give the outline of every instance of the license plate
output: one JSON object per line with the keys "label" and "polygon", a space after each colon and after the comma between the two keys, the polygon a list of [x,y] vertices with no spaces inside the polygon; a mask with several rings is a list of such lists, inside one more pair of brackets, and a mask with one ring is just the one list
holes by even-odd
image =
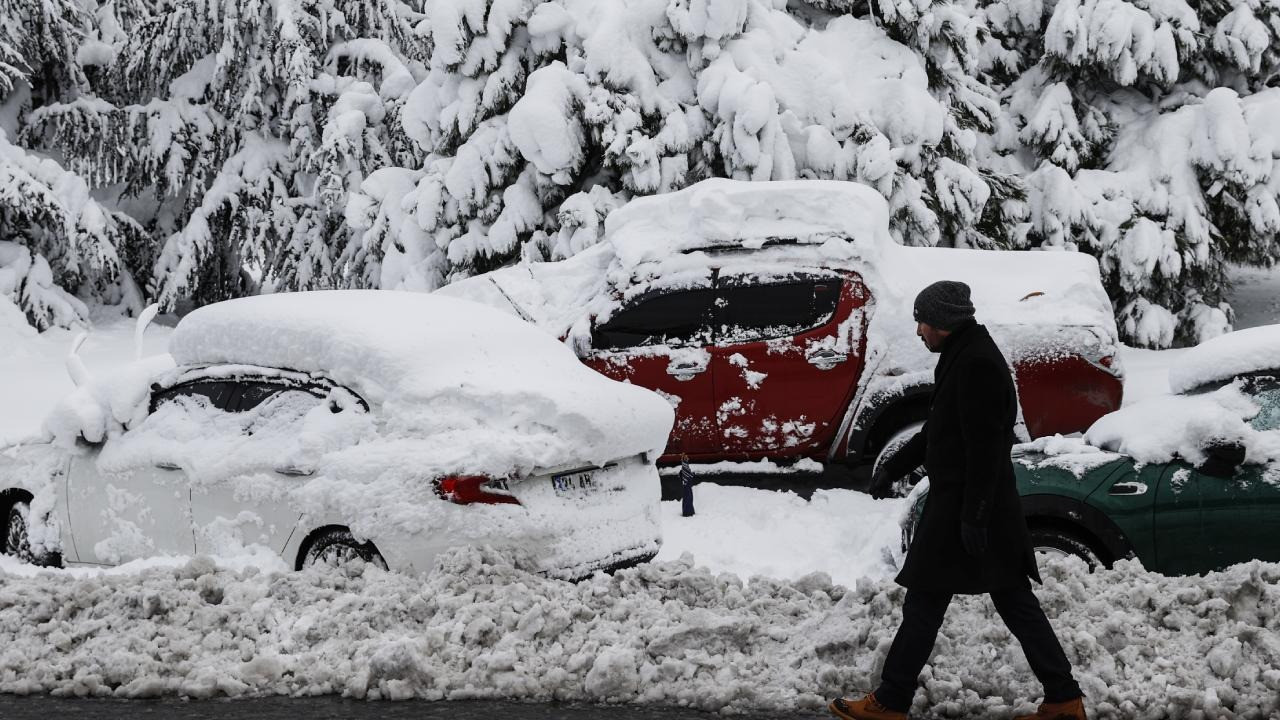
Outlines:
{"label": "license plate", "polygon": [[595,492],[598,488],[594,481],[594,471],[582,471],[552,476],[551,481],[556,494],[564,496],[582,496]]}

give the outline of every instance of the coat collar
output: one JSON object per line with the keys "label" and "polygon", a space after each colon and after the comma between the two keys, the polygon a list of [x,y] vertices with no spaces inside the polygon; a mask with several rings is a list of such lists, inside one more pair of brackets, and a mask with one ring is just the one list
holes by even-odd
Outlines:
{"label": "coat collar", "polygon": [[969,320],[954,331],[945,339],[935,371],[935,387],[939,386],[954,363],[955,358],[968,346],[975,340],[988,335],[986,328],[973,320]]}

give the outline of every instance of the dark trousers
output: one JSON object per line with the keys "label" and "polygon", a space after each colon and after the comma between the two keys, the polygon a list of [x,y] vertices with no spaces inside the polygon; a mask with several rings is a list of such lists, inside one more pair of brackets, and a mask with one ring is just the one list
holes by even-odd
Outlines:
{"label": "dark trousers", "polygon": [[[883,668],[881,685],[875,692],[876,699],[891,710],[906,712],[910,707],[918,682],[918,676],[932,651],[947,608],[952,598],[951,594],[908,590],[904,601],[902,623],[892,643]],[[991,593],[990,596],[999,615],[1021,646],[1033,672],[1044,688],[1044,703],[1064,702],[1082,696],[1082,692],[1072,675],[1070,664],[1036,597],[1029,587]]]}

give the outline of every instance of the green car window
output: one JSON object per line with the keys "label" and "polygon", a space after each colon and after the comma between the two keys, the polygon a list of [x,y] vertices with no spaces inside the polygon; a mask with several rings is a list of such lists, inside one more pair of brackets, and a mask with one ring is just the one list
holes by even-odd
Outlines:
{"label": "green car window", "polygon": [[1260,431],[1280,430],[1280,387],[1273,387],[1253,393],[1252,399],[1260,408],[1259,413],[1249,422],[1254,429]]}

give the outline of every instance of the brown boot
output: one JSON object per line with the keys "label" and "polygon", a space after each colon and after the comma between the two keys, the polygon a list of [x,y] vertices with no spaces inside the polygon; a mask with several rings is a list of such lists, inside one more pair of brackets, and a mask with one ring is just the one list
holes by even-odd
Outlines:
{"label": "brown boot", "polygon": [[860,699],[853,699],[839,698],[829,703],[829,709],[834,715],[842,720],[907,720],[907,713],[893,711],[883,706],[875,697],[873,692]]}
{"label": "brown boot", "polygon": [[1058,703],[1042,703],[1035,714],[1015,716],[1014,720],[1088,720],[1082,698],[1077,698],[1069,701]]}

